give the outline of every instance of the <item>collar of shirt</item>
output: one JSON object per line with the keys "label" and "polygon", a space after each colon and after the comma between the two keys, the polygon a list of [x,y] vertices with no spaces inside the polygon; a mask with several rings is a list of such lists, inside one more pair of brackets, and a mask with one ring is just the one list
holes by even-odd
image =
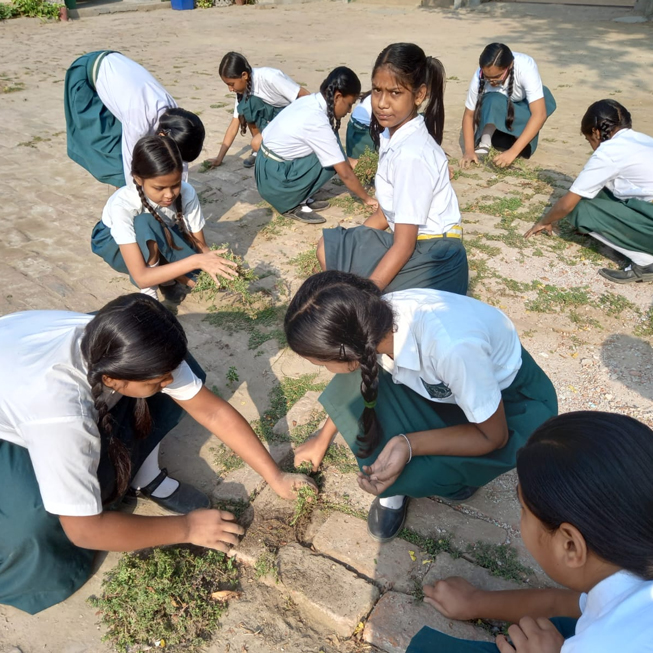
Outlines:
{"label": "collar of shirt", "polygon": [[396,329],[394,333],[393,345],[394,365],[391,366],[394,378],[399,367],[400,368],[416,371],[420,371],[421,367],[421,359],[418,342],[411,327],[411,321],[408,316],[401,313],[397,306],[391,304],[396,316]]}
{"label": "collar of shirt", "polygon": [[632,131],[632,129],[628,128],[623,128],[618,131],[607,141],[605,142],[614,141],[617,139],[627,135],[628,133]]}
{"label": "collar of shirt", "polygon": [[315,98],[317,104],[320,108],[326,112],[327,110],[327,106],[326,101],[321,92],[316,92],[318,93],[313,94]]}
{"label": "collar of shirt", "polygon": [[600,618],[613,609],[641,586],[645,581],[627,571],[620,571],[610,576],[599,583],[587,594],[582,596],[580,604],[582,612],[582,625],[586,628],[594,621]]}
{"label": "collar of shirt", "polygon": [[384,153],[387,151],[392,151],[400,147],[402,142],[418,131],[425,128],[425,122],[422,115],[418,114],[417,116],[403,125],[390,137],[388,128],[382,133],[382,139],[380,149]]}

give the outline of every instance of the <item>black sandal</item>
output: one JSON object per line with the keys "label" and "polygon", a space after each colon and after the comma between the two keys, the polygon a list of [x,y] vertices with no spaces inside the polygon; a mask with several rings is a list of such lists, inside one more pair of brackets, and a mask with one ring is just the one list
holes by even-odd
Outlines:
{"label": "black sandal", "polygon": [[163,468],[157,477],[147,485],[135,491],[136,496],[142,496],[153,501],[162,507],[172,512],[179,514],[186,514],[194,510],[211,508],[211,502],[208,496],[199,490],[188,484],[178,481],[179,484],[176,490],[170,495],[164,498],[153,496],[152,494],[168,476],[167,469]]}

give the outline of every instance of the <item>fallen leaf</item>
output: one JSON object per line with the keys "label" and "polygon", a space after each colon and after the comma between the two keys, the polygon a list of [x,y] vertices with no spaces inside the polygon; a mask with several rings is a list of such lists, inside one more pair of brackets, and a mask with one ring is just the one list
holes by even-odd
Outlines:
{"label": "fallen leaf", "polygon": [[213,600],[226,601],[239,598],[241,596],[241,592],[234,591],[230,590],[224,590],[220,591],[212,592],[211,597]]}
{"label": "fallen leaf", "polygon": [[408,552],[412,561],[416,561],[416,556],[414,551],[411,550]]}
{"label": "fallen leaf", "polygon": [[433,562],[433,560],[423,560],[422,562],[423,566],[424,564],[428,564]]}

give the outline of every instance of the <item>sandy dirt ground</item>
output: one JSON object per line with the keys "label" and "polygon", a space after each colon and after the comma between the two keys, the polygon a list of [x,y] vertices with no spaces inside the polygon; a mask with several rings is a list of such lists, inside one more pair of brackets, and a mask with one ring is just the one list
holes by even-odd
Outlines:
{"label": "sandy dirt ground", "polygon": [[[506,4],[488,4],[473,12],[325,2],[290,6],[231,7],[187,12],[162,11],[115,14],[56,25],[25,18],[0,23],[0,198],[0,315],[27,309],[95,310],[132,286],[90,252],[90,234],[111,191],[67,158],[62,95],[66,67],[79,55],[97,49],[120,50],[152,71],[183,107],[200,113],[208,132],[202,158],[216,155],[233,109],[233,99],[216,73],[221,56],[230,49],[244,52],[252,64],[278,67],[314,91],[332,67],[346,63],[360,75],[364,89],[369,87],[372,62],[385,44],[412,40],[443,60],[447,71],[445,149],[452,158],[460,157],[459,128],[466,91],[480,51],[490,41],[501,41],[534,57],[559,106],[542,131],[539,149],[531,161],[507,176],[485,167],[457,175],[454,184],[461,205],[474,282],[471,293],[502,308],[517,325],[524,344],[551,377],[559,393],[561,411],[589,408],[625,412],[653,424],[653,354],[646,313],[652,306],[651,285],[614,286],[597,275],[598,267],[616,266],[618,260],[578,237],[523,239],[519,238],[548,202],[564,193],[591,153],[578,128],[587,105],[600,98],[615,97],[630,109],[636,129],[653,135],[652,23],[630,25],[612,22],[624,9]],[[191,165],[191,180],[202,197],[209,242],[226,243],[263,277],[260,286],[279,304],[302,282],[294,257],[313,248],[321,232],[317,227],[278,220],[260,201],[251,172],[242,167],[248,139],[239,137],[221,168],[203,174]],[[208,372],[208,383],[252,421],[268,410],[268,394],[277,381],[316,372],[273,340],[253,346],[248,333],[234,332],[205,320],[212,303],[192,295],[178,309],[194,353]],[[119,557],[111,553],[85,587],[65,603],[34,617],[0,606],[0,651],[90,653],[110,650],[87,598],[100,590],[102,575]],[[165,443],[163,459],[172,473],[212,492],[224,477],[212,451],[216,440],[187,419]],[[319,624],[289,618],[275,625],[271,615],[267,622],[276,634],[255,645],[242,634],[219,635],[211,650],[225,652],[229,638],[253,651],[285,650],[305,651],[346,650],[347,642],[335,645]],[[499,525],[519,545],[513,478],[508,474],[456,512],[462,521],[470,515],[488,525]],[[329,226],[360,224],[365,213],[333,182],[322,193],[338,199],[324,214]],[[273,605],[265,590],[252,581],[260,604]],[[240,380],[228,386],[226,373],[235,366]],[[240,606],[232,622],[236,631],[244,618]],[[231,299],[217,301],[218,313]]]}

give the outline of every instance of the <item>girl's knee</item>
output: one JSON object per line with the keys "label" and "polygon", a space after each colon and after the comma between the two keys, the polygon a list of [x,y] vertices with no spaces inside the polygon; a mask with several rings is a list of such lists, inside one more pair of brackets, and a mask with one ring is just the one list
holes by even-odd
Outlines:
{"label": "girl's knee", "polygon": [[317,258],[320,264],[322,270],[324,271],[326,270],[325,249],[324,241],[324,237],[321,237],[318,243],[316,252]]}

